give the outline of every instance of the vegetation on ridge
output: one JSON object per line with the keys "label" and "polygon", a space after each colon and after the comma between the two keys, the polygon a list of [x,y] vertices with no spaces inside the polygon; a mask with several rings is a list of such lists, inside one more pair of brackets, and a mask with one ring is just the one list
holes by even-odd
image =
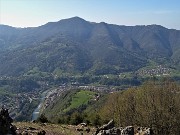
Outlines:
{"label": "vegetation on ridge", "polygon": [[156,82],[152,81],[154,82],[149,82],[145,84],[142,86],[135,88],[131,88],[125,91],[120,92],[116,92],[112,94],[110,94],[103,108],[102,107],[100,112],[102,119],[109,119],[113,118],[116,122],[116,124],[120,126],[135,125],[142,126],[151,127],[155,133],[156,134],[161,135],[178,134],[180,131],[180,125],[179,121],[180,115],[180,89],[179,85],[176,84],[172,82],[166,81],[159,83],[160,82]]}

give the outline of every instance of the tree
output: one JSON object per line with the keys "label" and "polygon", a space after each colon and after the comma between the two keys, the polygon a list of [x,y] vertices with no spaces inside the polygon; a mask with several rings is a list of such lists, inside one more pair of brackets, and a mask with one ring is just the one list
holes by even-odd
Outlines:
{"label": "tree", "polygon": [[76,111],[77,112],[74,112],[71,116],[70,120],[70,124],[74,125],[78,125],[78,124],[83,122],[83,119],[80,113]]}
{"label": "tree", "polygon": [[179,122],[180,114],[180,89],[179,85],[178,85],[173,82],[168,81],[158,82],[153,81],[151,82],[145,83],[144,85],[137,88],[131,88],[127,90],[115,93],[110,95],[107,101],[101,111],[100,111],[102,115],[102,119],[113,118],[115,121],[117,125],[122,126],[134,125],[150,127],[154,130],[155,134],[164,135],[175,134],[179,134],[180,132],[180,120]]}
{"label": "tree", "polygon": [[37,122],[44,123],[45,123],[49,122],[45,115],[43,114],[41,114],[39,118],[38,116]]}

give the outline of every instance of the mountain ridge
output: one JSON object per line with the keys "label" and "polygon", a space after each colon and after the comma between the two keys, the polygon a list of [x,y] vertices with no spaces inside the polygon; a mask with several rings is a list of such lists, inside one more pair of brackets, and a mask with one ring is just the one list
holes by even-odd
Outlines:
{"label": "mountain ridge", "polygon": [[22,75],[36,67],[38,67],[40,71],[47,72],[53,72],[58,69],[64,72],[78,73],[83,73],[87,72],[91,74],[118,74],[124,72],[135,71],[147,65],[149,60],[155,61],[156,63],[166,65],[170,63],[169,65],[175,65],[178,69],[180,66],[180,60],[179,56],[180,48],[180,31],[178,30],[168,29],[160,25],[134,26],[125,26],[109,24],[104,22],[96,23],[89,22],[79,17],[72,17],[74,18],[64,19],[57,22],[50,22],[42,26],[30,28],[16,28],[0,25],[0,49],[1,47],[0,56],[0,62],[4,64],[0,64],[0,75]]}
{"label": "mountain ridge", "polygon": [[75,17],[64,18],[57,21],[51,21],[44,24],[37,26],[35,26],[31,27],[33,26],[21,27],[17,27],[5,24],[0,24],[0,26],[5,26],[14,28],[19,29],[26,29],[30,28],[30,29],[39,27],[49,24],[58,23],[64,21],[71,20],[76,19],[74,20],[79,20],[87,22],[92,24],[101,23],[105,23],[109,25],[121,26],[130,27],[139,27],[146,26],[144,27],[151,26],[156,26],[168,29],[169,30],[178,30],[179,32],[179,29],[172,28],[168,28],[162,25],[158,24],[146,24],[148,25],[143,24],[131,25],[118,24],[112,23],[107,23],[103,21],[100,22],[88,21],[78,16],[73,16]]}

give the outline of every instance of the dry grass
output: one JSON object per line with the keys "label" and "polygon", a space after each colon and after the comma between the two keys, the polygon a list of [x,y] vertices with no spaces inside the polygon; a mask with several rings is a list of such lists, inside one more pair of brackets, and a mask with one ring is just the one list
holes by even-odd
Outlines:
{"label": "dry grass", "polygon": [[92,133],[96,130],[93,128],[89,128],[92,130],[88,133],[85,131],[78,132],[80,131],[76,131],[77,126],[68,125],[64,125],[50,124],[33,123],[27,122],[16,122],[18,123],[13,123],[17,128],[22,129],[26,129],[30,127],[40,130],[42,130],[46,131],[46,135],[80,135],[81,133],[81,132],[84,134],[82,135],[92,135]]}

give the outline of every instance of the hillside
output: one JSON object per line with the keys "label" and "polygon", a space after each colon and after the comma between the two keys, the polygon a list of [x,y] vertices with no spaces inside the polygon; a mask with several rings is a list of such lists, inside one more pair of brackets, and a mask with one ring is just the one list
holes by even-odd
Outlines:
{"label": "hillside", "polygon": [[[84,115],[88,115],[87,114],[89,115],[95,112],[96,111],[91,110],[97,103],[99,104],[100,102],[98,101],[100,96],[100,93],[96,91],[84,90],[68,90],[70,91],[65,91],[63,92],[52,101],[47,105],[48,101],[52,96],[47,97],[45,101],[44,100],[44,105],[42,113],[44,113],[46,117],[50,120],[55,123],[72,124],[77,124],[83,122],[82,119],[83,117],[89,117]],[[86,114],[85,114],[85,110],[88,113]],[[90,118],[86,119],[88,120]],[[76,118],[79,117],[78,119]],[[72,121],[71,119],[72,117]],[[80,113],[82,114],[79,114]]]}
{"label": "hillside", "polygon": [[125,72],[133,72],[148,65],[150,61],[154,61],[156,63],[179,70],[180,55],[180,31],[178,30],[168,29],[158,25],[138,26],[121,26],[109,24],[103,22],[99,23],[92,23],[77,17],[67,19],[61,20],[57,22],[51,22],[38,27],[28,28],[15,28],[8,26],[0,25],[0,49],[1,47],[0,56],[0,75],[17,76],[30,74],[28,73],[34,69],[36,69],[40,72],[52,73],[56,75],[64,73],[72,75],[83,74],[101,75],[110,74],[119,74]]}
{"label": "hillside", "polygon": [[[150,127],[154,132],[154,134],[161,135],[175,134],[179,133],[179,122],[178,120],[180,116],[179,113],[180,108],[179,104],[180,100],[180,95],[179,93],[180,89],[179,84],[166,80],[164,81],[152,81],[144,83],[142,86],[131,88],[127,90],[119,91],[112,92],[105,95],[101,95],[98,100],[88,103],[88,106],[84,107],[80,106],[73,106],[78,103],[83,104],[83,98],[89,99],[88,95],[84,96],[84,98],[80,97],[80,95],[84,95],[90,92],[88,91],[74,91],[68,92],[64,95],[59,97],[57,101],[52,103],[48,108],[44,110],[45,115],[47,116],[49,120],[63,124],[70,124],[77,125],[78,123],[85,122],[90,125],[97,126],[107,122],[113,118],[117,127],[124,127],[130,125],[135,126],[139,125],[140,126]],[[68,108],[69,112],[61,113]],[[78,95],[79,99],[75,99]],[[61,107],[63,103],[65,106]],[[57,119],[59,121],[53,121]]]}
{"label": "hillside", "polygon": [[[34,111],[40,102],[41,94],[45,91],[57,88],[58,89],[62,86],[65,92],[68,89],[77,89],[81,90],[82,87],[88,86],[93,89],[104,91],[113,91],[125,89],[131,86],[137,86],[152,78],[152,76],[159,80],[167,76],[176,80],[180,80],[180,31],[178,30],[168,29],[158,25],[136,26],[121,26],[112,24],[108,24],[104,22],[98,23],[90,22],[78,17],[68,18],[57,22],[50,22],[42,26],[29,28],[16,28],[4,25],[0,25],[0,106],[5,105],[9,108],[10,114],[14,119],[19,121],[26,120],[31,120],[33,111]],[[60,109],[68,109],[64,112],[61,110],[60,115],[67,113],[71,115],[76,108],[84,109],[85,113],[90,113],[89,109],[99,108],[94,104],[89,104],[89,98],[83,102],[87,103],[82,105],[81,100],[76,103],[71,105],[67,108],[66,100],[71,104],[71,97],[65,97],[61,99],[56,99],[57,105],[55,105],[53,109],[49,107],[46,114],[50,119],[51,115],[47,113],[53,111],[58,115],[57,111]],[[91,116],[91,123],[95,122],[98,115],[93,118]],[[73,97],[75,93],[71,93]],[[76,95],[82,97],[84,96]]]}

